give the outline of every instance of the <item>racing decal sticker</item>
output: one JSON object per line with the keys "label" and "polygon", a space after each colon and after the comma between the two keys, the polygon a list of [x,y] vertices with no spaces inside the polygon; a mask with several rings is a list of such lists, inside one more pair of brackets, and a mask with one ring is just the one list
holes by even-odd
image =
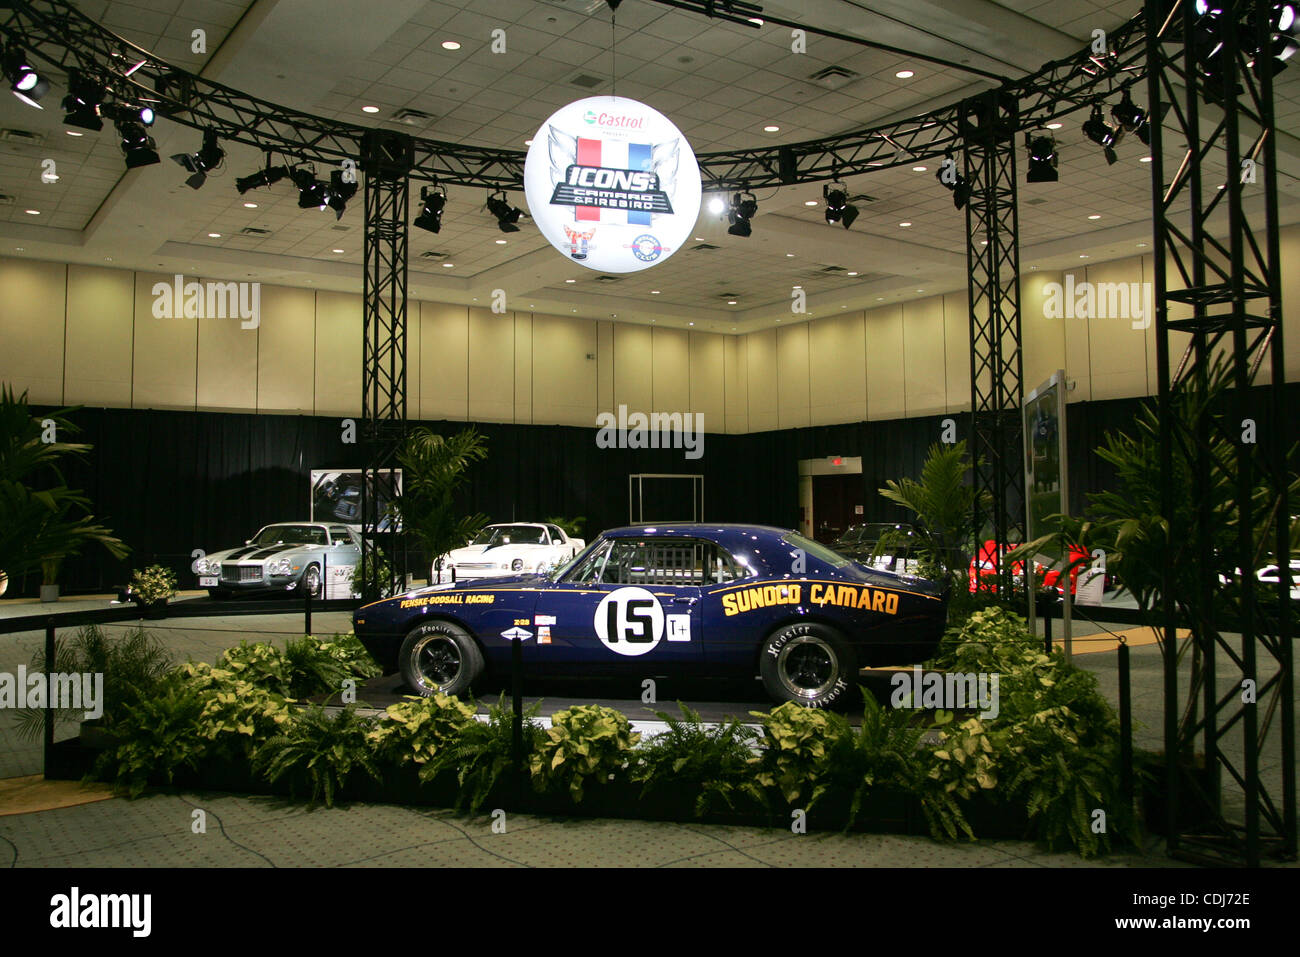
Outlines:
{"label": "racing decal sticker", "polygon": [[690,614],[671,614],[666,616],[666,640],[671,641],[690,641]]}
{"label": "racing decal sticker", "polygon": [[537,640],[538,644],[551,644],[551,635],[550,626],[543,626],[538,626],[537,635]]}
{"label": "racing decal sticker", "polygon": [[549,242],[573,261],[602,272],[634,272],[664,261],[689,238],[699,213],[701,190],[698,164],[688,141],[673,123],[654,109],[633,99],[598,96],[575,101],[557,110],[535,134],[525,162],[524,181],[529,213]]}
{"label": "racing decal sticker", "polygon": [[514,640],[523,641],[532,637],[532,632],[526,630],[520,627],[513,627],[501,632],[501,637],[514,641]]}
{"label": "racing decal sticker", "polygon": [[795,584],[757,586],[730,593],[723,596],[724,616],[732,616],[759,608],[787,604],[796,605],[800,603],[802,592],[802,585]]}
{"label": "racing decal sticker", "polygon": [[534,618],[534,624],[538,626],[552,626],[556,625],[556,616],[537,614]]}
{"label": "racing decal sticker", "polygon": [[454,594],[446,594],[430,595],[418,598],[403,599],[398,606],[403,609],[424,607],[429,605],[460,604],[494,604],[496,595],[492,594],[473,594],[458,593]]}
{"label": "racing decal sticker", "polygon": [[607,594],[597,606],[594,617],[594,628],[602,643],[610,650],[624,656],[639,656],[652,651],[663,638],[665,630],[665,615],[657,597],[645,588],[628,586],[619,588]]}
{"label": "racing decal sticker", "polygon": [[[871,587],[814,582],[808,588],[807,597],[810,604],[822,607],[829,605],[894,615],[898,612],[899,594]],[[803,593],[802,584],[756,586],[725,594],[722,599],[724,615],[729,617],[756,609],[788,604],[799,605]]]}

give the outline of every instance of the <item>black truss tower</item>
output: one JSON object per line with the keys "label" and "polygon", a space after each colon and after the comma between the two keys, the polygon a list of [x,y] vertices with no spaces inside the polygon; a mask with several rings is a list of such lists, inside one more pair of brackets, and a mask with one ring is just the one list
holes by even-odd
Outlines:
{"label": "black truss tower", "polygon": [[[407,408],[407,261],[410,169],[413,161],[413,140],[405,134],[377,130],[363,138],[361,167],[365,174],[364,194],[363,381],[361,438],[363,445],[362,521],[363,541],[361,572],[365,598],[394,594],[405,584],[406,558],[403,532],[381,530],[380,502],[393,500],[398,493],[396,456],[406,436]],[[381,551],[388,558],[388,575],[382,575]]]}
{"label": "black truss tower", "polygon": [[[977,541],[987,536],[1000,543],[1024,541],[1024,474],[1020,410],[1023,392],[1015,135],[1018,128],[1017,101],[1003,91],[992,91],[961,103],[960,118],[966,184],[957,184],[957,190],[969,189],[966,211],[970,340],[971,426]],[[1009,591],[1009,569],[1001,568],[1001,555],[995,555],[996,579],[1005,579],[1001,593]]]}
{"label": "black truss tower", "polygon": [[[1171,4],[1147,0],[1148,112],[1155,119],[1168,107],[1167,130],[1152,122],[1155,300],[1161,434],[1162,512],[1175,515],[1177,477],[1190,471],[1193,499],[1190,535],[1164,573],[1162,646],[1165,664],[1165,755],[1169,806],[1166,824],[1169,853],[1204,862],[1259,865],[1264,857],[1294,858],[1297,848],[1287,462],[1282,437],[1284,375],[1270,27],[1272,3],[1228,0],[1218,15],[1199,17],[1192,3]],[[1264,407],[1252,407],[1249,394],[1261,367],[1268,373]],[[1276,586],[1257,581],[1252,571],[1272,562],[1280,570]],[[1181,701],[1179,663],[1190,658],[1190,676]],[[1174,627],[1189,627],[1191,638],[1179,649]],[[1225,587],[1217,579],[1222,573],[1237,579]],[[1166,167],[1165,156],[1184,154]]]}

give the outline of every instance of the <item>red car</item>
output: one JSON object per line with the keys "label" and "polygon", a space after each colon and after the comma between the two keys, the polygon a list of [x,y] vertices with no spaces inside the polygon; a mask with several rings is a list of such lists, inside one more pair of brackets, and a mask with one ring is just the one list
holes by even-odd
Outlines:
{"label": "red car", "polygon": [[[977,592],[980,578],[993,579],[995,574],[995,558],[999,559],[1017,545],[997,546],[994,540],[986,540],[977,554],[973,557],[969,567],[969,591]],[[1047,567],[1035,562],[1036,569],[1043,574],[1044,587],[1060,590],[1061,570]],[[1023,561],[1016,561],[1012,569],[1013,581],[1017,584],[1023,584],[1025,570]],[[1071,562],[1082,560],[1086,563],[1090,558],[1089,552],[1078,546],[1071,546]],[[1072,595],[1076,593],[1079,572],[1085,565],[1075,565],[1070,571],[1070,591]],[[985,586],[985,590],[996,591],[997,583],[991,580]]]}

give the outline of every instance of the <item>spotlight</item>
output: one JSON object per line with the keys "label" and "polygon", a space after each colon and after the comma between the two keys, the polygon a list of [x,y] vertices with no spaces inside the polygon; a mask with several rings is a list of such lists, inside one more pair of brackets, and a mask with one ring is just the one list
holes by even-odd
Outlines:
{"label": "spotlight", "polygon": [[156,117],[153,108],[146,105],[118,103],[101,106],[100,114],[119,122],[130,122],[137,123],[145,127],[152,126]]}
{"label": "spotlight", "polygon": [[944,160],[936,172],[936,178],[948,189],[952,192],[954,205],[959,210],[965,206],[969,199],[971,190],[968,182],[957,169],[955,160],[950,152],[946,152]]}
{"label": "spotlight", "polygon": [[506,198],[505,190],[500,190],[489,196],[486,205],[487,209],[497,218],[499,229],[503,232],[517,232],[519,228],[516,224],[523,213],[520,209],[510,206]]}
{"label": "spotlight", "polygon": [[316,179],[314,167],[307,165],[293,168],[290,172],[290,178],[299,191],[298,208],[303,209],[317,208],[322,210],[327,207],[327,185],[323,182]]}
{"label": "spotlight", "polygon": [[269,166],[248,176],[236,178],[235,184],[238,191],[241,195],[251,189],[267,187],[289,176],[290,172],[286,166],[273,167]]}
{"label": "spotlight", "polygon": [[350,182],[344,179],[344,173],[340,170],[334,170],[331,174],[330,182],[326,192],[326,201],[328,206],[336,212],[336,220],[341,219],[347,203],[355,194],[358,188],[355,180]]}
{"label": "spotlight", "polygon": [[749,237],[752,232],[750,221],[757,212],[758,206],[754,194],[747,192],[737,192],[732,197],[728,217],[731,224],[728,230],[728,234],[743,237]]}
{"label": "spotlight", "polygon": [[62,104],[66,114],[63,122],[68,125],[94,131],[102,131],[103,123],[100,114],[100,107],[106,91],[104,85],[94,81],[75,69],[69,71],[69,92]]}
{"label": "spotlight", "polygon": [[710,213],[716,216],[722,216],[727,209],[725,201],[719,196],[713,196],[708,201],[707,208]]}
{"label": "spotlight", "polygon": [[849,228],[858,215],[858,210],[855,206],[848,203],[847,187],[837,181],[823,186],[823,195],[826,202],[825,217],[827,224],[833,224],[841,221],[845,229]]}
{"label": "spotlight", "polygon": [[187,185],[197,190],[204,184],[207,174],[219,166],[224,160],[225,154],[219,145],[215,130],[205,130],[203,137],[202,147],[197,154],[174,154],[171,158],[192,174],[186,181]]}
{"label": "spotlight", "polygon": [[15,96],[28,105],[43,110],[38,101],[48,92],[50,86],[48,81],[39,75],[22,50],[10,47],[4,54],[2,63],[4,75],[11,82],[11,89]]}
{"label": "spotlight", "polygon": [[1150,131],[1147,112],[1136,106],[1131,97],[1129,89],[1125,87],[1120,103],[1112,107],[1112,115],[1116,122],[1126,131],[1135,134],[1144,145],[1150,146]]}
{"label": "spotlight", "polygon": [[445,188],[435,183],[432,187],[427,186],[422,189],[421,194],[422,210],[412,224],[417,227],[435,233],[440,232],[442,215],[447,199]]}
{"label": "spotlight", "polygon": [[1058,161],[1055,138],[1049,133],[1026,134],[1026,142],[1029,155],[1028,170],[1026,180],[1030,183],[1057,182],[1059,178],[1057,167]]}
{"label": "spotlight", "polygon": [[121,138],[121,148],[125,156],[126,168],[131,169],[159,163],[160,159],[156,149],[156,143],[140,123],[132,120],[119,120],[114,124]]}
{"label": "spotlight", "polygon": [[1121,139],[1124,131],[1122,127],[1112,127],[1106,123],[1100,102],[1094,104],[1089,118],[1082,126],[1083,133],[1091,140],[1103,148],[1108,164],[1114,164],[1117,158],[1113,148]]}

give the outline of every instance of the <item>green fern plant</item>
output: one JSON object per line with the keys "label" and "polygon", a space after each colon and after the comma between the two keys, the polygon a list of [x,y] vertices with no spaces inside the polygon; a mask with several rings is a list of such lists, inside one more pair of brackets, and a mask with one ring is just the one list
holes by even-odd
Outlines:
{"label": "green fern plant", "polygon": [[918,756],[921,741],[927,730],[926,722],[918,718],[921,713],[906,709],[883,708],[866,688],[862,686],[863,712],[861,726],[832,739],[826,762],[828,781],[841,787],[850,794],[849,812],[844,825],[846,830],[860,819],[863,803],[878,789],[887,789],[906,794],[919,794],[921,790],[921,766]]}
{"label": "green fern plant", "polygon": [[763,802],[765,795],[754,783],[751,761],[757,733],[733,716],[709,728],[704,725],[698,713],[679,701],[680,716],[655,712],[668,727],[637,749],[631,778],[642,784],[641,796],[682,791],[696,794],[693,808],[696,817],[722,806],[735,811],[737,798],[747,796]]}
{"label": "green fern plant", "polygon": [[[490,706],[486,721],[474,721],[463,726],[458,743],[435,751],[419,772],[421,781],[429,781],[446,771],[456,772],[459,788],[455,808],[477,812],[513,765],[513,712],[506,704],[503,692],[496,704]],[[524,711],[522,726],[524,767],[528,768],[541,740],[542,728],[536,718],[540,711],[540,702],[535,702]]]}
{"label": "green fern plant", "polygon": [[355,772],[361,771],[377,781],[381,773],[366,739],[374,724],[374,719],[360,715],[352,705],[331,714],[322,706],[310,706],[297,713],[284,732],[265,741],[253,754],[253,768],[273,783],[289,775],[291,791],[304,779],[311,786],[309,805],[323,804],[332,808],[336,796]]}

